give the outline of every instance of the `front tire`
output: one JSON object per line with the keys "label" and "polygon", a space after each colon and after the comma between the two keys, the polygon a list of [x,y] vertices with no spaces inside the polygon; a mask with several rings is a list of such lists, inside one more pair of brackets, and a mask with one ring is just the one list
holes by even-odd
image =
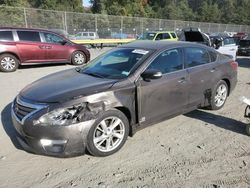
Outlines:
{"label": "front tire", "polygon": [[81,51],[77,51],[72,54],[71,63],[74,65],[81,65],[86,63],[87,61],[86,55],[82,52]]}
{"label": "front tire", "polygon": [[224,105],[228,96],[228,87],[227,83],[223,80],[220,80],[217,84],[212,94],[210,108],[213,110],[217,110],[221,109]]}
{"label": "front tire", "polygon": [[3,72],[13,72],[17,70],[15,69],[17,69],[19,65],[19,61],[14,55],[8,54],[4,54],[0,55],[0,70]]}
{"label": "front tire", "polygon": [[102,157],[110,155],[118,151],[125,143],[127,139],[129,132],[129,123],[127,118],[121,111],[114,109],[115,110],[111,110],[104,112],[102,116],[96,120],[94,124],[91,128],[88,134],[87,142],[87,148],[90,153],[95,156],[99,156]]}

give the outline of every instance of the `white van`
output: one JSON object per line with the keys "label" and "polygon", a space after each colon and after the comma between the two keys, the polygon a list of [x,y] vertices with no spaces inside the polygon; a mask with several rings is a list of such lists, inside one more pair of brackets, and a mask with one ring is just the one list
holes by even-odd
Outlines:
{"label": "white van", "polygon": [[95,32],[80,32],[76,34],[74,38],[74,40],[90,40],[99,39],[99,37],[97,33]]}

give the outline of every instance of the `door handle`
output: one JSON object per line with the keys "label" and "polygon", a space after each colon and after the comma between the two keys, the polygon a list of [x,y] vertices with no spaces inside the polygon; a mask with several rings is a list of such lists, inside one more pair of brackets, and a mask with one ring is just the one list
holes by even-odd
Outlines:
{"label": "door handle", "polygon": [[46,46],[46,49],[51,49],[53,47],[51,46]]}
{"label": "door handle", "polygon": [[47,47],[43,45],[39,45],[40,50],[41,49],[45,49]]}
{"label": "door handle", "polygon": [[185,77],[182,77],[179,81],[178,79],[178,83],[185,83],[186,81]]}
{"label": "door handle", "polygon": [[209,71],[212,73],[216,71],[216,68],[213,68]]}

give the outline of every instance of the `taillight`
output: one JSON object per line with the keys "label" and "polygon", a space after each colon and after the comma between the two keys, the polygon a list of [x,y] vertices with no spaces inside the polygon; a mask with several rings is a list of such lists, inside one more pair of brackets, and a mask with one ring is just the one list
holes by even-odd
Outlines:
{"label": "taillight", "polygon": [[231,61],[230,64],[233,70],[237,71],[238,67],[238,63],[235,61]]}

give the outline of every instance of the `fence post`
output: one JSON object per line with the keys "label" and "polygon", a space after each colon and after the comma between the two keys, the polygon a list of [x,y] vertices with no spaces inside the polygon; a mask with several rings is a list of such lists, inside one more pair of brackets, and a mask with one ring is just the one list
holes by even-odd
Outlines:
{"label": "fence post", "polygon": [[64,15],[64,25],[65,27],[64,28],[66,32],[68,32],[67,21],[67,12],[65,10]]}
{"label": "fence post", "polygon": [[24,15],[25,26],[27,29],[28,25],[27,20],[26,9],[24,8],[23,7]]}
{"label": "fence post", "polygon": [[98,30],[97,21],[97,14],[95,14],[95,32],[99,31]]}
{"label": "fence post", "polygon": [[123,16],[121,16],[121,24],[120,28],[121,26],[120,31],[122,37],[123,31]]}

